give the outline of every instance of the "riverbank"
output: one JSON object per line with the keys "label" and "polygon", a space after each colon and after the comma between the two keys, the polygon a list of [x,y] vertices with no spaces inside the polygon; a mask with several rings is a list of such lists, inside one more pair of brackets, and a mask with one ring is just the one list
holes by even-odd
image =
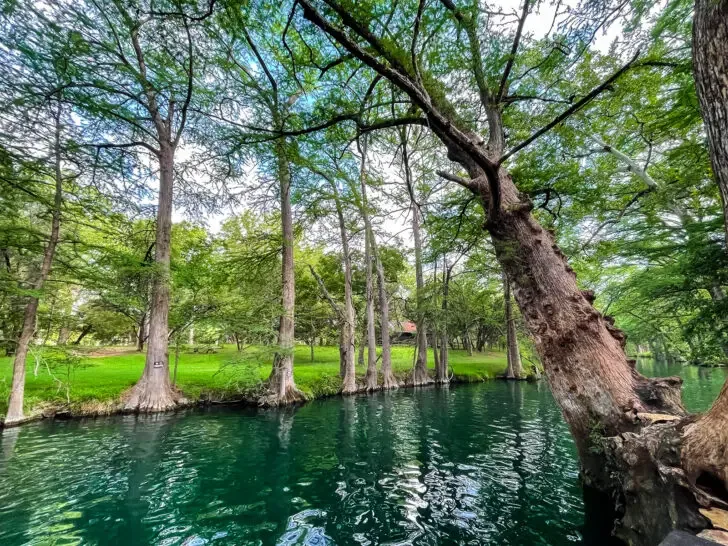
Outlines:
{"label": "riverbank", "polygon": [[[77,417],[107,415],[122,412],[121,398],[124,392],[134,384],[141,374],[145,357],[144,353],[130,352],[127,347],[113,351],[95,352],[90,355],[60,355],[50,352],[29,357],[26,384],[25,407],[28,420],[55,417]],[[227,346],[212,354],[180,353],[177,374],[177,386],[184,394],[190,406],[217,403],[256,403],[261,385],[270,372],[271,354],[266,348],[252,349],[239,353],[231,346]],[[309,347],[301,346],[296,348],[294,374],[297,385],[311,399],[337,395],[341,387],[339,375],[339,356],[337,347],[316,347],[312,361]],[[454,382],[478,382],[492,379],[503,373],[506,367],[506,355],[499,352],[474,353],[473,357],[460,350],[451,350],[450,358]],[[392,353],[393,369],[399,381],[406,387],[413,360],[413,348],[408,346],[395,346]],[[11,380],[12,359],[0,357],[0,420],[4,419]],[[430,367],[434,370],[433,357],[430,353]],[[174,357],[173,353],[170,358],[173,367]],[[363,382],[364,369],[360,374]]]}

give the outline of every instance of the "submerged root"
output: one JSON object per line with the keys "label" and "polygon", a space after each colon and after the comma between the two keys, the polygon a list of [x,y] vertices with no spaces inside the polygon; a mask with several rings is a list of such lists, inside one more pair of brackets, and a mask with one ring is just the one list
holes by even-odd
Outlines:
{"label": "submerged root", "polygon": [[124,411],[130,412],[147,413],[161,412],[175,409],[179,403],[184,403],[184,398],[181,392],[173,388],[169,384],[153,382],[143,377],[128,391],[123,398],[123,405]]}

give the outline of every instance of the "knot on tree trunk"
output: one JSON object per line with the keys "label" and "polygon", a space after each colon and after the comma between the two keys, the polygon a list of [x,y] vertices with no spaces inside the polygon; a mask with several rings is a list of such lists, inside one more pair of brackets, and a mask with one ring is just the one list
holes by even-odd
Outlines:
{"label": "knot on tree trunk", "polygon": [[637,395],[646,408],[653,412],[669,414],[675,416],[685,416],[686,412],[682,403],[681,394],[682,378],[674,377],[646,378],[635,371],[633,371],[635,379],[635,391]]}

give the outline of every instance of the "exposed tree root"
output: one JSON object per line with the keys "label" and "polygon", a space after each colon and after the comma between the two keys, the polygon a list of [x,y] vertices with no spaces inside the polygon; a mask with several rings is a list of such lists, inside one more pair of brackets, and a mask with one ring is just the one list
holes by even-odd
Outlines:
{"label": "exposed tree root", "polygon": [[270,376],[265,385],[264,392],[258,400],[258,405],[268,407],[283,406],[307,401],[305,394],[296,387],[293,377],[293,362],[291,354],[275,354],[273,369]]}
{"label": "exposed tree root", "polygon": [[393,373],[392,374],[391,370],[383,373],[382,384],[381,388],[385,390],[397,389],[400,385]]}
{"label": "exposed tree root", "polygon": [[370,392],[374,391],[379,390],[378,379],[376,370],[372,371],[369,367],[365,377],[365,391]]}
{"label": "exposed tree root", "polygon": [[[702,483],[689,474],[695,467],[695,461],[711,460],[722,446],[723,452],[721,462],[726,460],[725,449],[726,443],[722,441],[713,448],[703,442],[704,454],[693,459],[696,446],[687,440],[696,425],[696,416],[680,417],[671,414],[637,413],[635,417],[636,430],[601,439],[602,453],[594,453],[595,458],[602,461],[603,468],[598,472],[583,471],[586,485],[593,485],[602,490],[610,490],[616,517],[613,533],[630,546],[657,546],[671,530],[677,529],[696,534],[705,529],[724,526],[728,523],[728,493],[719,479]],[[611,483],[597,483],[605,478]]]}
{"label": "exposed tree root", "polygon": [[342,388],[341,390],[341,394],[346,395],[354,394],[360,391],[356,382],[355,377],[351,377],[345,376],[343,382]]}
{"label": "exposed tree root", "polygon": [[422,386],[431,384],[435,381],[429,376],[429,374],[426,369],[416,366],[413,371],[412,376],[412,384],[415,386]]}
{"label": "exposed tree root", "polygon": [[128,412],[151,413],[167,411],[176,408],[178,403],[182,403],[184,399],[180,391],[171,387],[169,383],[152,381],[143,376],[123,397],[123,404],[124,410]]}
{"label": "exposed tree root", "polygon": [[305,402],[307,399],[304,393],[298,389],[294,384],[285,388],[282,393],[279,389],[272,390],[268,387],[264,392],[264,393],[258,400],[258,405],[265,407],[274,407],[290,405],[298,403]]}

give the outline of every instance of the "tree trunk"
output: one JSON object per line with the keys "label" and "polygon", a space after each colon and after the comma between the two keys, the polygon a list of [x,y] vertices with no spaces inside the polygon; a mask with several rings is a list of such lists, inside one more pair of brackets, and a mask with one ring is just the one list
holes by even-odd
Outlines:
{"label": "tree trunk", "polygon": [[315,359],[314,349],[315,343],[315,338],[312,338],[310,342],[310,362],[313,362]]}
{"label": "tree trunk", "polygon": [[368,341],[367,333],[368,329],[367,321],[365,316],[362,322],[362,329],[360,345],[358,350],[357,365],[360,367],[364,367],[365,362],[364,358],[365,346],[367,345]]}
{"label": "tree trunk", "polygon": [[417,356],[414,367],[413,374],[413,385],[424,385],[432,382],[427,369],[427,351],[428,351],[426,318],[424,310],[423,294],[424,290],[424,282],[422,260],[422,246],[419,217],[420,213],[419,208],[414,200],[412,200],[411,213],[412,211],[412,224],[415,254],[416,291],[417,319],[416,327],[417,329]]}
{"label": "tree trunk", "polygon": [[125,406],[126,411],[145,412],[155,412],[168,410],[175,407],[179,397],[172,387],[170,381],[168,349],[168,318],[170,299],[170,261],[174,171],[174,149],[167,143],[162,144],[159,155],[160,177],[159,199],[156,224],[155,257],[156,272],[152,281],[148,342],[145,364],[142,377],[126,395]]}
{"label": "tree trunk", "polygon": [[305,396],[295,385],[293,374],[293,370],[295,291],[293,247],[294,243],[292,210],[290,197],[291,185],[290,173],[284,140],[277,140],[276,145],[281,201],[281,214],[283,242],[282,257],[282,313],[280,317],[278,335],[278,350],[274,357],[273,367],[267,383],[267,392],[260,400],[260,405],[283,405],[305,400]]}
{"label": "tree trunk", "polygon": [[504,273],[503,278],[505,309],[506,332],[507,364],[506,379],[521,379],[525,377],[520,356],[514,317],[512,311],[510,284]]}
{"label": "tree trunk", "polygon": [[723,204],[724,224],[726,242],[728,246],[728,0],[696,0],[693,24],[693,64],[696,89],[707,133],[713,171],[719,188]]}
{"label": "tree trunk", "polygon": [[365,251],[366,273],[366,291],[367,351],[366,390],[370,391],[378,389],[376,363],[376,338],[374,314],[373,264],[374,258],[371,239],[372,235],[368,211],[368,205],[366,197],[366,168],[367,140],[366,136],[361,139],[360,187],[362,207],[361,211],[365,226]]}
{"label": "tree trunk", "polygon": [[[714,280],[711,286],[709,291],[712,299],[716,302],[722,302],[725,298],[725,294],[723,289],[718,282]],[[720,345],[724,356],[728,358],[728,340],[726,340],[726,329],[721,327],[721,340]],[[693,349],[691,343],[690,345],[691,350]],[[725,316],[723,320],[725,321]]]}
{"label": "tree trunk", "polygon": [[473,348],[468,331],[464,331],[462,338],[463,344],[464,349],[467,351],[468,356],[473,356]]}
{"label": "tree trunk", "polygon": [[443,324],[440,342],[441,343],[439,361],[436,361],[435,378],[436,383],[441,384],[449,382],[448,372],[449,362],[449,347],[448,324],[448,311],[449,285],[452,269],[447,265],[445,255],[443,255],[443,276],[442,309],[442,320]]}
{"label": "tree trunk", "polygon": [[179,334],[175,338],[175,356],[172,381],[172,387],[176,387],[178,367],[180,352]]}
{"label": "tree trunk", "polygon": [[147,314],[146,312],[142,314],[138,327],[136,337],[136,348],[137,352],[143,352],[144,348],[145,340],[146,318]]}
{"label": "tree trunk", "polygon": [[79,335],[73,343],[73,345],[79,345],[82,340],[90,333],[92,329],[92,325],[86,325],[84,327]]}
{"label": "tree trunk", "polygon": [[339,225],[342,248],[342,257],[344,273],[344,307],[341,319],[340,352],[340,366],[343,370],[342,381],[342,394],[348,394],[356,392],[355,347],[355,313],[353,300],[351,259],[343,207],[338,192],[336,184],[332,182]]}
{"label": "tree trunk", "polygon": [[373,233],[371,233],[370,238],[372,249],[372,253],[375,259],[377,273],[380,310],[380,324],[382,351],[382,361],[381,365],[382,377],[382,389],[388,389],[398,388],[399,385],[393,373],[392,368],[389,326],[389,309],[385,277],[383,267],[381,262]]}
{"label": "tree trunk", "polygon": [[70,329],[65,325],[60,327],[57,340],[57,345],[67,345],[70,334]]}
{"label": "tree trunk", "polygon": [[[24,420],[24,395],[27,353],[35,331],[39,297],[35,295],[30,297],[25,308],[22,328],[17,344],[13,364],[12,381],[7,413],[4,422],[5,426],[19,423]],[[51,228],[48,243],[44,251],[41,267],[37,277],[32,286],[33,290],[41,291],[50,274],[54,257],[60,234],[61,212],[63,196],[63,185],[61,149],[61,136],[60,105],[54,115],[55,128],[54,143],[54,175],[55,181]]]}
{"label": "tree trunk", "polygon": [[[722,198],[726,244],[728,247],[728,0],[696,0],[693,24],[693,63],[696,88],[708,138],[712,167]],[[728,497],[728,379],[711,409],[685,430],[681,454],[690,484],[702,483],[724,498]],[[716,283],[710,289],[711,298],[721,302],[725,296],[721,286]],[[722,350],[728,357],[728,346],[723,342]]]}
{"label": "tree trunk", "polygon": [[436,331],[432,337],[432,343],[434,359],[435,366],[436,372],[440,367],[439,361],[440,363],[440,357],[438,347],[438,336]]}
{"label": "tree trunk", "polygon": [[400,143],[406,184],[410,200],[410,209],[412,216],[412,226],[415,256],[416,290],[416,327],[417,333],[416,358],[413,369],[412,381],[415,386],[431,383],[427,368],[427,347],[426,318],[423,299],[424,285],[422,258],[422,245],[420,225],[420,208],[416,198],[416,192],[410,167],[407,137],[407,131],[406,127],[400,127]]}

